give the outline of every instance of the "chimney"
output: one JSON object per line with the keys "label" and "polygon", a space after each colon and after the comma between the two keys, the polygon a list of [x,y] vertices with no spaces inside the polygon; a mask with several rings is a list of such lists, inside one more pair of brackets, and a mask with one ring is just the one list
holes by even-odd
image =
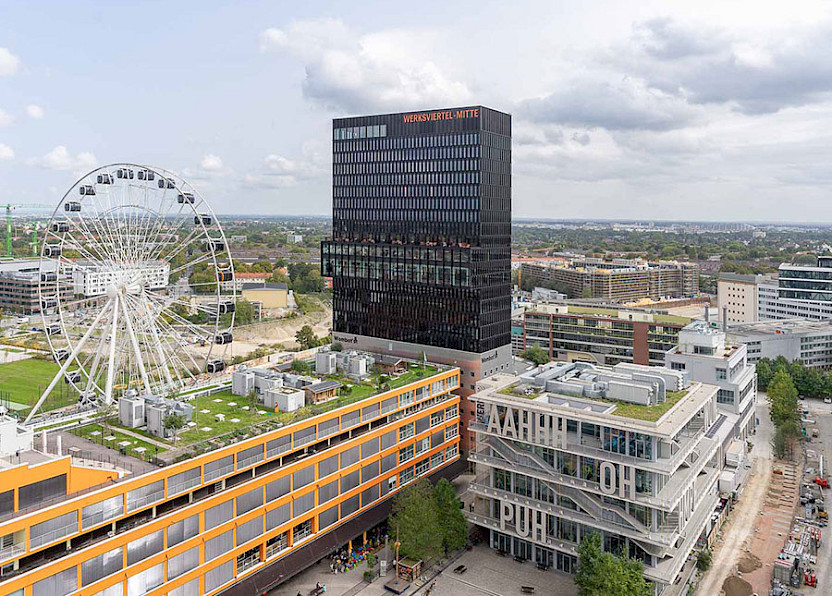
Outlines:
{"label": "chimney", "polygon": [[709,316],[710,318],[709,309],[709,304],[706,303],[705,308],[704,314],[705,322],[710,322]]}
{"label": "chimney", "polygon": [[722,330],[727,333],[727,310],[728,312],[727,306],[723,306],[722,311]]}

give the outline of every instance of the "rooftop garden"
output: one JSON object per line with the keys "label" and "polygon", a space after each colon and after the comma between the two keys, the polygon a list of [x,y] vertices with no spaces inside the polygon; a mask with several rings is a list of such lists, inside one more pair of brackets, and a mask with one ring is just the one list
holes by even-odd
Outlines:
{"label": "rooftop garden", "polygon": [[[434,375],[440,370],[436,366],[410,363],[408,370],[400,375],[392,376],[377,373],[369,374],[362,382],[343,375],[328,375],[327,379],[339,381],[342,385],[336,397],[324,403],[307,405],[293,412],[275,412],[258,402],[256,397],[235,395],[228,389],[208,395],[201,395],[188,400],[194,408],[192,420],[177,433],[176,440],[164,439],[151,435],[145,430],[120,427],[116,419],[109,420],[109,427],[115,432],[121,431],[145,437],[150,443],[168,445],[168,449],[188,447],[199,453],[234,443],[249,437],[258,435],[362,400],[378,393],[403,386]],[[89,438],[89,431],[79,435]],[[115,447],[123,440],[120,436]],[[154,449],[149,449],[150,454],[155,453]],[[165,450],[159,447],[160,454]],[[131,451],[128,455],[137,455]]]}
{"label": "rooftop garden", "polygon": [[164,453],[168,449],[158,443],[165,443],[157,439],[153,442],[136,437],[132,428],[130,434],[120,431],[117,425],[111,424],[89,424],[70,431],[74,434],[93,442],[110,448],[121,453],[145,460],[149,459],[159,453]]}
{"label": "rooftop garden", "polygon": [[543,393],[542,389],[532,385],[515,382],[498,390],[497,393],[504,395],[515,397],[519,397],[533,399],[539,396]]}
{"label": "rooftop garden", "polygon": [[680,391],[668,391],[664,402],[654,405],[648,406],[617,401],[611,402],[616,404],[616,408],[611,413],[612,415],[640,420],[650,422],[654,422],[658,420],[681,400],[688,392],[688,390]]}

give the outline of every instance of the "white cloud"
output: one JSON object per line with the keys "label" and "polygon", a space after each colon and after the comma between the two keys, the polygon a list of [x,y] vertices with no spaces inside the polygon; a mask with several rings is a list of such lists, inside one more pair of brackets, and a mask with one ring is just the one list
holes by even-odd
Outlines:
{"label": "white cloud", "polygon": [[200,161],[200,168],[208,172],[218,172],[224,170],[222,158],[213,154],[206,154]]}
{"label": "white cloud", "polygon": [[71,155],[65,146],[58,146],[40,158],[32,158],[26,161],[27,165],[40,167],[53,170],[68,171],[88,170],[96,167],[98,163],[96,157],[91,152],[81,152],[74,156]]}
{"label": "white cloud", "polygon": [[5,47],[0,47],[0,76],[10,76],[16,74],[19,68],[20,61],[18,57],[14,55]]}
{"label": "white cloud", "polygon": [[446,73],[427,53],[433,45],[431,34],[404,30],[387,30],[369,34],[361,34],[350,29],[341,20],[322,19],[292,22],[286,29],[269,28],[260,34],[260,51],[284,51],[298,57],[304,65],[305,75],[303,86],[303,95],[328,107],[349,112],[365,112],[371,110],[396,110],[431,107],[438,105],[462,105],[471,101],[471,93],[467,85]]}
{"label": "white cloud", "polygon": [[0,143],[0,161],[6,161],[14,159],[15,154],[12,148],[7,145]]}
{"label": "white cloud", "polygon": [[44,119],[45,115],[44,109],[40,106],[33,104],[31,104],[25,107],[26,115],[33,119],[39,120]]}
{"label": "white cloud", "polygon": [[7,126],[11,125],[14,121],[14,117],[8,112],[0,108],[0,126]]}

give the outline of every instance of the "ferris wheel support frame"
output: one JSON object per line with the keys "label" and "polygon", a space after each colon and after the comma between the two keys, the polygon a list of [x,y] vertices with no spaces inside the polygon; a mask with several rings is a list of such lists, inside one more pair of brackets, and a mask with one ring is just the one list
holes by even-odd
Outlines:
{"label": "ferris wheel support frame", "polygon": [[108,299],[108,304],[103,308],[82,338],[76,345],[72,352],[61,367],[44,392],[29,413],[23,423],[27,425],[49,395],[57,383],[65,374],[70,365],[77,357],[86,342],[97,327],[99,322],[108,311],[108,307],[113,305],[113,299]]}

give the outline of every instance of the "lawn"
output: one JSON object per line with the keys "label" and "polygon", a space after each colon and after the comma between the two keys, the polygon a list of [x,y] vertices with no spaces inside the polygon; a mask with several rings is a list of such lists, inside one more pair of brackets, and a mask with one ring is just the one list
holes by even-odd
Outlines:
{"label": "lawn", "polygon": [[[26,406],[25,410],[29,409],[34,405],[59,369],[58,365],[51,361],[33,358],[0,365],[0,400],[13,402]],[[41,411],[48,411],[71,405],[77,402],[78,397],[77,392],[64,382],[59,382],[41,408]]]}
{"label": "lawn", "polygon": [[[183,444],[189,444],[220,435],[242,430],[257,422],[263,422],[274,418],[276,414],[249,397],[234,395],[228,390],[208,395],[199,396],[187,402],[194,406],[193,421],[197,426],[180,431],[177,442]],[[217,414],[222,414],[225,418],[221,421],[216,418]],[[266,411],[265,415],[257,414],[258,410]],[[202,410],[209,410],[211,413],[203,413]],[[211,431],[202,431],[206,426]],[[249,406],[249,410],[244,410],[243,406]],[[240,422],[230,422],[236,418]],[[216,399],[223,400],[217,403]],[[231,403],[237,404],[231,407]]]}
{"label": "lawn", "polygon": [[611,413],[612,415],[636,419],[650,422],[654,422],[658,420],[674,406],[688,393],[687,390],[674,392],[668,391],[666,395],[666,401],[657,405],[647,406],[622,402],[616,402],[616,407]]}
{"label": "lawn", "polygon": [[[123,433],[112,426],[108,428],[98,424],[90,424],[71,431],[75,434],[93,442],[107,446],[117,451],[122,449],[121,443],[125,441],[131,442],[129,446],[124,447],[126,454],[135,457],[145,459],[155,454],[157,450],[157,446],[145,441]],[[114,436],[115,440],[107,441],[103,439],[107,436]],[[157,452],[163,452],[167,450],[160,447]],[[139,448],[144,448],[145,452],[135,451]],[[93,435],[94,432],[98,432],[98,435]]]}

